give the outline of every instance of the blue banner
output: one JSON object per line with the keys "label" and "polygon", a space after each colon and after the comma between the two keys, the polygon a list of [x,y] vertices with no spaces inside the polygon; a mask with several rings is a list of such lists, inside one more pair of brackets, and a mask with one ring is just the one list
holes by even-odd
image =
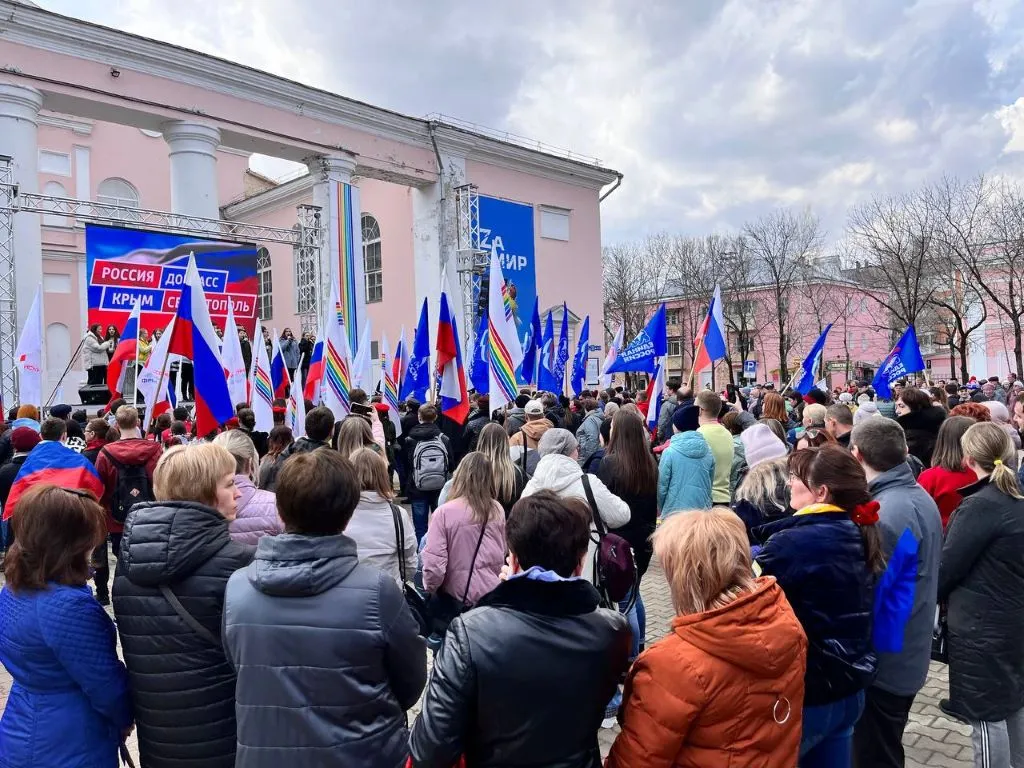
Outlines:
{"label": "blue banner", "polygon": [[[521,339],[530,324],[530,315],[537,300],[534,209],[530,205],[479,195],[480,249],[487,251],[496,250],[511,300],[518,335]],[[487,298],[486,279],[476,284],[480,291],[475,320],[479,319],[481,304],[485,315]]]}

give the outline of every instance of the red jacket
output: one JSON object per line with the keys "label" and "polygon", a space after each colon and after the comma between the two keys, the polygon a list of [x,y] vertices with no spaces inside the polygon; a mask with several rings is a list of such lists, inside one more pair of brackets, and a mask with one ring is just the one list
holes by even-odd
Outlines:
{"label": "red jacket", "polygon": [[974,472],[966,468],[956,472],[940,467],[932,467],[923,471],[918,478],[919,483],[935,501],[939,509],[943,527],[945,531],[951,514],[959,505],[963,498],[960,490],[976,482],[977,478]]}
{"label": "red jacket", "polygon": [[122,533],[123,524],[115,520],[111,513],[112,498],[117,482],[117,471],[106,455],[108,453],[121,464],[134,466],[145,465],[147,474],[151,480],[157,463],[163,452],[162,445],[142,438],[132,438],[119,440],[109,443],[98,453],[96,467],[104,486],[104,494],[101,502],[107,512],[108,533]]}

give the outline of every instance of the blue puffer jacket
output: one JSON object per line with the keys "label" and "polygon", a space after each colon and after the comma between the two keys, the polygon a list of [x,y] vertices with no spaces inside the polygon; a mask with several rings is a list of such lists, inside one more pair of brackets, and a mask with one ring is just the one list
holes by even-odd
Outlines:
{"label": "blue puffer jacket", "polygon": [[662,518],[674,512],[692,509],[709,509],[712,505],[712,487],[715,470],[715,460],[705,439],[699,432],[676,433],[671,439],[669,446],[662,454],[659,464],[658,503]]}
{"label": "blue puffer jacket", "polygon": [[756,558],[755,571],[776,577],[807,635],[808,641],[805,706],[817,706],[834,702],[867,688],[874,679],[877,661],[871,642],[874,578],[868,567],[860,530],[847,513],[831,505],[812,505],[791,516],[767,523],[752,532],[764,545]]}
{"label": "blue puffer jacket", "polygon": [[117,657],[115,626],[87,588],[51,584],[47,590],[14,593],[9,587],[0,592],[0,660],[14,680],[0,725],[0,767],[5,768],[24,768],[44,766],[115,768],[121,732],[131,724],[132,716],[127,671]]}

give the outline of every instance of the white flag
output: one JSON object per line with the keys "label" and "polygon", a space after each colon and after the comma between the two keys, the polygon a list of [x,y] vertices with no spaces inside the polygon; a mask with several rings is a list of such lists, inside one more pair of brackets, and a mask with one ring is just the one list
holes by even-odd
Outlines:
{"label": "white flag", "polygon": [[42,381],[43,377],[42,354],[42,319],[41,286],[37,291],[25,322],[15,353],[15,361],[19,376],[19,404],[43,405]]}
{"label": "white flag", "polygon": [[269,433],[274,428],[273,411],[273,390],[270,374],[270,362],[265,344],[262,337],[262,325],[257,322],[256,333],[257,342],[253,346],[252,390],[251,406],[255,416],[255,431]]}
{"label": "white flag", "polygon": [[352,384],[354,388],[360,388],[367,392],[372,386],[372,365],[373,361],[370,352],[370,340],[371,322],[367,316],[353,362],[352,376],[353,380]]}
{"label": "white flag", "polygon": [[400,436],[402,432],[401,419],[398,410],[398,392],[397,387],[392,379],[393,370],[388,360],[389,345],[386,331],[381,338],[379,391],[381,395],[381,402],[388,406],[388,416],[395,428],[396,436]]}
{"label": "white flag", "polygon": [[[151,353],[146,365],[138,377],[136,383],[136,389],[144,396],[146,407],[144,422],[146,428],[151,424],[155,407],[165,402],[170,403],[168,388],[171,358],[168,352],[174,329],[175,319],[173,316],[160,338],[151,349]],[[180,383],[180,374],[178,379]]]}
{"label": "white flag", "polygon": [[227,374],[227,383],[232,405],[247,402],[247,388],[245,362],[242,353],[233,307],[233,302],[229,300],[229,307],[227,316],[221,353],[221,359]]}
{"label": "white flag", "polygon": [[304,396],[297,386],[293,385],[288,400],[286,421],[291,429],[295,439],[305,436],[305,419],[306,417]]}
{"label": "white flag", "polygon": [[602,373],[599,378],[601,388],[606,389],[610,387],[612,383],[612,374],[605,374],[603,371],[607,370],[616,359],[624,341],[624,326],[620,323],[618,330],[608,349],[602,369]]}

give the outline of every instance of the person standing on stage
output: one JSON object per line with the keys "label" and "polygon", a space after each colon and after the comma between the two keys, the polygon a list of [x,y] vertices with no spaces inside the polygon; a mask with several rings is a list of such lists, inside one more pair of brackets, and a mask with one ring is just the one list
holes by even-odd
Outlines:
{"label": "person standing on stage", "polygon": [[109,339],[105,340],[102,336],[102,326],[98,324],[92,324],[85,336],[83,342],[83,361],[88,376],[87,385],[91,386],[105,384],[106,374],[109,358],[108,353],[112,351],[115,342]]}

